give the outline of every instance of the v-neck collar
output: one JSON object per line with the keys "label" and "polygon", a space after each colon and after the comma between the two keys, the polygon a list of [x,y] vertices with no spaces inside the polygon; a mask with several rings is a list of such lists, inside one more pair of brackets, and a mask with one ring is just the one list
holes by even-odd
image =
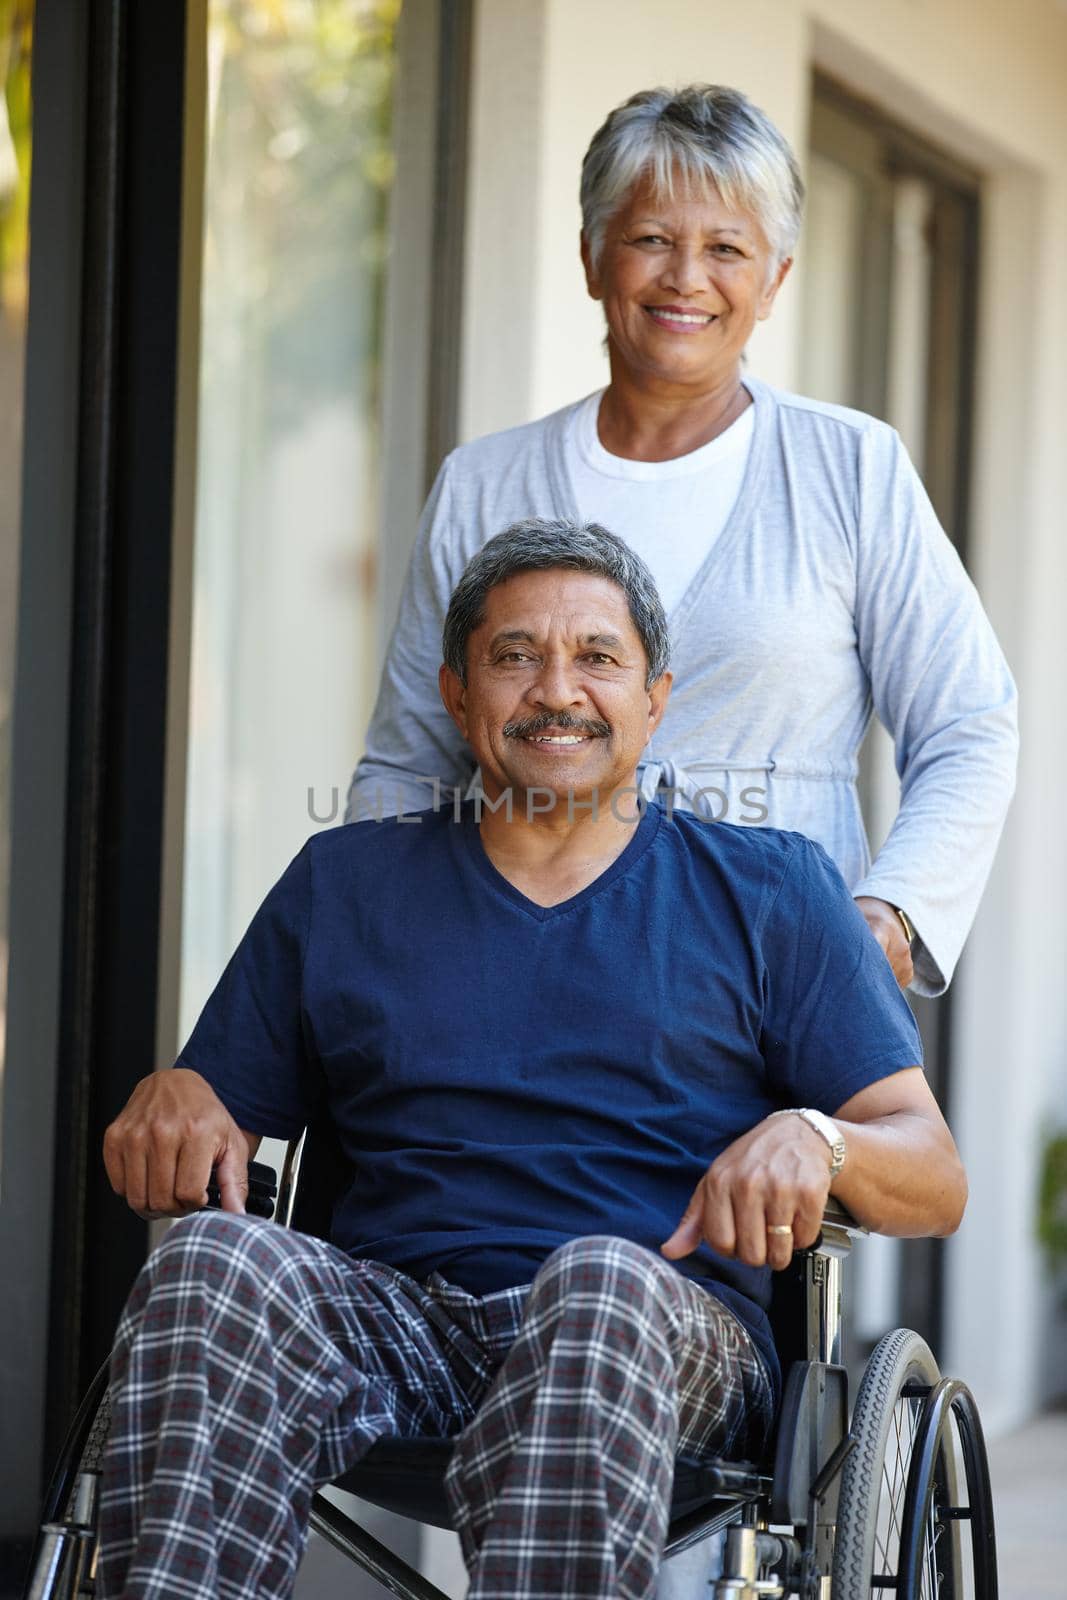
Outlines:
{"label": "v-neck collar", "polygon": [[636,863],[653,841],[661,824],[663,812],[659,803],[648,804],[634,828],[633,835],[615,860],[595,879],[575,895],[554,905],[542,906],[522,893],[494,865],[484,849],[475,815],[474,802],[464,804],[461,825],[462,838],[469,861],[487,886],[535,921],[543,923],[576,910],[605,890]]}
{"label": "v-neck collar", "polygon": [[[719,566],[729,560],[734,547],[751,526],[752,511],[761,488],[770,419],[773,408],[765,384],[746,374],[740,380],[751,396],[754,410],[752,437],[742,483],[733,507],[722,530],[667,619],[673,638],[678,638],[708,581]],[[565,441],[576,407],[570,407],[561,413],[548,464],[559,516],[578,517],[577,497],[567,462]]]}

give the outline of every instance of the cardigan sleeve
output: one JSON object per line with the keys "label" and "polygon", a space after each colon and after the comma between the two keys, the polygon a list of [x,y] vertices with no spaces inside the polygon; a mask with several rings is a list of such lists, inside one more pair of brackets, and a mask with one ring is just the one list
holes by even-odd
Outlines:
{"label": "cardigan sleeve", "polygon": [[475,763],[440,699],[437,686],[443,624],[451,593],[462,569],[453,527],[452,456],[443,463],[423,512],[379,686],[377,700],[367,735],[365,752],[356,767],[349,790],[345,818],[349,822],[428,809],[444,789],[468,784]]}
{"label": "cardigan sleeve", "polygon": [[865,434],[859,455],[856,619],[858,649],[870,681],[875,711],[894,739],[901,805],[887,840],[854,894],[875,896],[903,909],[916,928],[914,990],[935,996],[947,987],[987,880],[1014,787],[1017,756],[1016,690],[1009,669],[976,591],[938,520],[900,439],[891,429],[876,426]]}

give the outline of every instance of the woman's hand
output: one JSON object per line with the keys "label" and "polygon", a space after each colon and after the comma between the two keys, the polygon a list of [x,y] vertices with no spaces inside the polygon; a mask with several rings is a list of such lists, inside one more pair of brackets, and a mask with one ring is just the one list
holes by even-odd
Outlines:
{"label": "woman's hand", "polygon": [[900,987],[905,988],[912,980],[914,973],[910,947],[901,919],[896,909],[887,902],[874,897],[858,896],[855,901],[877,941],[885,953]]}

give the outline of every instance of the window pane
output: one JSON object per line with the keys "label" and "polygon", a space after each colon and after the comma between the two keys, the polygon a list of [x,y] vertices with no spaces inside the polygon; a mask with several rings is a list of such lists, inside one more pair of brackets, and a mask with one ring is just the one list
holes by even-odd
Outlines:
{"label": "window pane", "polygon": [[801,356],[801,391],[811,397],[841,404],[855,404],[855,377],[858,361],[855,337],[859,314],[859,275],[861,268],[861,234],[864,206],[861,178],[847,168],[817,151],[810,153],[803,241],[803,340]]}
{"label": "window pane", "polygon": [[23,386],[28,290],[28,223],[31,141],[31,103],[30,78],[33,0],[0,0],[0,485],[4,486],[0,498],[0,1108],[2,1104],[6,1018],[10,836],[10,761],[21,507]]}
{"label": "window pane", "polygon": [[183,927],[182,1030],[187,1031],[259,900],[318,821],[341,816],[346,782],[368,718],[376,679],[376,552],[379,498],[379,401],[383,296],[394,158],[392,115],[399,0],[212,0],[209,14],[208,150],[205,194],[197,512]]}

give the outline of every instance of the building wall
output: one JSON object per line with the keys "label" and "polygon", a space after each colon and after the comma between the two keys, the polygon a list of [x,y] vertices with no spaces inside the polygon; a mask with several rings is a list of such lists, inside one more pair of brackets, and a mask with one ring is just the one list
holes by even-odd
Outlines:
{"label": "building wall", "polygon": [[[1060,421],[1067,412],[1067,315],[1059,266],[1067,256],[1067,178],[1060,157],[1067,144],[1067,9],[1056,0],[1022,0],[1009,9],[993,0],[750,0],[744,7],[712,0],[680,0],[668,10],[648,0],[480,0],[476,23],[461,418],[464,438],[530,419],[605,382],[600,311],[585,295],[578,259],[578,172],[585,145],[609,108],[639,88],[702,79],[739,85],[770,113],[804,159],[812,68],[819,67],[985,173],[971,566],[1020,683],[1024,742],[1019,791],[988,893],[957,982],[955,1128],[972,1175],[972,1198],[965,1224],[949,1249],[949,1322],[943,1361],[973,1382],[992,1431],[1010,1426],[1067,1383],[1067,1371],[1057,1370],[1050,1324],[1053,1306],[1032,1239],[1037,1158],[1047,1123],[1067,1118],[1067,918],[1056,886],[1067,885],[1067,850],[1056,801],[1067,785],[1060,688],[1067,678],[1067,640],[1057,614],[1067,581],[1061,510],[1067,488]],[[788,388],[798,371],[803,238],[794,275],[750,348],[752,371]]]}

